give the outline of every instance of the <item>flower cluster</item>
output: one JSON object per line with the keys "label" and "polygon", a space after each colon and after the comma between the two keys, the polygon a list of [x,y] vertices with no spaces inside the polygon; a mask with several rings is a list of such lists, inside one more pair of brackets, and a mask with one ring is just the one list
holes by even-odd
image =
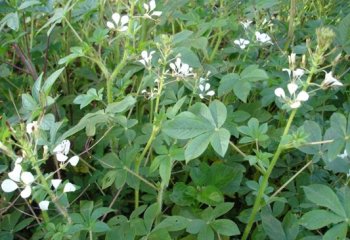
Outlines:
{"label": "flower cluster", "polygon": [[113,13],[112,16],[113,23],[112,21],[107,21],[107,27],[110,29],[116,30],[122,32],[124,32],[128,30],[128,27],[129,17],[126,15],[121,16],[119,13]]}
{"label": "flower cluster", "polygon": [[158,88],[154,87],[153,90],[151,88],[150,91],[148,91],[145,89],[144,88],[141,92],[144,96],[147,99],[151,99],[155,98],[158,94]]}
{"label": "flower cluster", "polygon": [[148,53],[148,52],[144,50],[144,51],[141,52],[141,55],[142,59],[137,61],[139,61],[142,64],[148,69],[150,69],[151,65],[152,56],[155,52],[156,51],[152,51]]}
{"label": "flower cluster", "polygon": [[[210,97],[215,95],[215,91],[214,90],[210,90],[211,85],[208,82],[208,78],[200,78],[199,81],[199,85],[198,87],[200,91],[199,93],[199,97],[202,99],[206,97],[204,96],[210,96]],[[207,76],[211,73],[209,72],[208,72]]]}
{"label": "flower cluster", "polygon": [[3,191],[8,193],[11,192],[15,191],[17,189],[23,188],[23,190],[21,190],[20,196],[25,199],[29,197],[31,195],[32,191],[31,185],[35,180],[35,179],[32,173],[27,171],[21,171],[23,170],[21,164],[24,158],[20,157],[15,160],[15,165],[12,171],[8,173],[8,175],[9,179],[6,179],[2,182],[1,187]]}
{"label": "flower cluster", "polygon": [[261,33],[258,31],[255,32],[256,39],[257,41],[262,43],[263,44],[268,44],[266,43],[273,44],[269,35],[265,33]]}
{"label": "flower cluster", "polygon": [[156,3],[155,0],[151,0],[148,4],[146,3],[143,4],[143,6],[146,12],[144,15],[144,17],[151,19],[153,18],[151,17],[160,17],[162,13],[161,11],[154,11],[156,7]]}
{"label": "flower cluster", "polygon": [[325,70],[324,73],[325,71],[325,78],[321,84],[321,88],[326,89],[332,87],[340,87],[344,85],[338,80],[339,79],[334,78],[332,71],[331,70],[328,74]]}
{"label": "flower cluster", "polygon": [[245,49],[246,47],[250,42],[249,40],[246,40],[242,38],[238,39],[237,39],[233,42],[241,48],[241,49]]}
{"label": "flower cluster", "polygon": [[288,73],[289,77],[292,82],[299,81],[301,78],[305,73],[304,69],[298,68],[294,70],[289,69],[285,68],[283,68],[282,71],[286,71]]}
{"label": "flower cluster", "polygon": [[306,101],[309,99],[309,95],[306,91],[302,90],[298,93],[297,92],[298,86],[296,83],[292,82],[287,85],[288,91],[290,96],[288,97],[287,97],[283,88],[276,88],[274,92],[277,97],[278,97],[284,102],[289,105],[292,109],[299,108],[301,105],[301,103]]}
{"label": "flower cluster", "polygon": [[249,20],[239,22],[242,24],[242,25],[245,31],[246,30],[248,29],[250,25],[253,21],[252,21],[248,19]]}
{"label": "flower cluster", "polygon": [[53,153],[55,153],[55,154],[57,161],[64,163],[64,162],[68,160],[68,164],[69,162],[72,166],[76,166],[78,164],[79,160],[79,156],[76,155],[68,159],[68,154],[70,149],[70,145],[71,145],[69,140],[64,140],[54,148]]}
{"label": "flower cluster", "polygon": [[188,64],[181,62],[183,61],[179,58],[176,58],[175,63],[170,63],[169,65],[173,72],[172,76],[183,78],[190,77],[194,76],[193,70]]}

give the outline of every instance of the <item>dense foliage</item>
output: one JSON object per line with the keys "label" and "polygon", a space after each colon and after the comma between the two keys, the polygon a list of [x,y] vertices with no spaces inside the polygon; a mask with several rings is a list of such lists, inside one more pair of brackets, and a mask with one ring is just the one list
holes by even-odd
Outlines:
{"label": "dense foliage", "polygon": [[80,239],[221,240],[227,239],[318,240],[348,239],[350,227],[350,98],[348,87],[350,80],[350,3],[346,0],[161,0],[120,0],[0,0],[0,100],[1,106],[0,155],[0,239]]}

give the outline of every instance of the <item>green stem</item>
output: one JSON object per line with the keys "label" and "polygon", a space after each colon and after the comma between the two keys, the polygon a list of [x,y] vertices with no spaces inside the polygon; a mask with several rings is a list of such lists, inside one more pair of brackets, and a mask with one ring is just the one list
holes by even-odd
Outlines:
{"label": "green stem", "polygon": [[[156,99],[155,110],[154,108],[153,128],[150,137],[144,149],[139,158],[136,159],[135,168],[135,172],[138,176],[139,174],[140,166],[142,161],[146,155],[159,131],[159,126],[155,125],[157,115],[159,108],[160,99],[164,85],[164,78],[166,67],[165,65],[163,68],[161,77],[159,79],[159,85],[158,94]],[[138,185],[135,189],[135,210],[139,205],[139,187]]]}
{"label": "green stem", "polygon": [[[258,193],[253,206],[252,212],[249,218],[248,223],[244,231],[242,238],[242,240],[246,240],[248,237],[252,227],[255,220],[256,215],[261,208],[263,204],[261,203],[264,195],[264,193],[268,185],[269,178],[279,158],[279,157],[283,150],[285,145],[280,142],[271,162],[265,174],[264,174],[262,182],[259,188]],[[291,113],[289,117],[283,133],[281,139],[283,139],[288,133],[295,116],[298,109],[294,109]],[[306,84],[303,89],[304,90],[306,91],[311,81],[313,76],[317,69],[318,63],[318,61],[315,61],[310,71],[310,73],[306,82]]]}
{"label": "green stem", "polygon": [[[51,200],[55,205],[57,209],[60,213],[67,221],[69,223],[71,223],[71,219],[68,214],[67,210],[62,206],[59,203],[57,198],[50,188],[48,183],[42,173],[39,167],[37,166],[35,157],[33,156],[31,159],[31,161],[34,166],[34,170],[35,170],[37,175],[39,178],[41,183],[45,190],[48,194],[51,199]],[[45,216],[44,214],[46,214],[47,218],[49,221],[47,213],[43,211],[43,217],[45,218]]]}

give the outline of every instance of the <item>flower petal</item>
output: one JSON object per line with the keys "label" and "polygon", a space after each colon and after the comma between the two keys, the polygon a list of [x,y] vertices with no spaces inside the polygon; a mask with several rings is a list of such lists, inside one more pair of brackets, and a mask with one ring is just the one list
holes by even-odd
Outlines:
{"label": "flower petal", "polygon": [[106,24],[109,29],[115,29],[115,25],[111,22],[109,21],[108,20]]}
{"label": "flower petal", "polygon": [[162,15],[162,11],[155,11],[150,15],[153,16],[157,16],[158,17]]}
{"label": "flower petal", "polygon": [[32,184],[35,180],[35,179],[32,173],[27,171],[25,173],[24,171],[21,175],[21,180],[24,184],[28,185]]}
{"label": "flower petal", "polygon": [[68,158],[69,157],[61,153],[57,153],[56,156],[57,161],[61,162],[65,162]]}
{"label": "flower petal", "polygon": [[30,186],[28,185],[26,186],[25,186],[24,190],[22,190],[20,194],[23,199],[24,197],[24,199],[29,197],[31,195],[32,191]]}
{"label": "flower petal", "polygon": [[288,90],[291,96],[292,95],[296,92],[297,88],[298,90],[298,85],[294,83],[289,83],[287,86]]}
{"label": "flower petal", "polygon": [[112,16],[112,18],[116,25],[118,26],[120,21],[120,14],[118,13],[113,13]]}
{"label": "flower petal", "polygon": [[283,89],[281,88],[276,88],[274,92],[276,96],[284,99],[285,97],[285,93]]}
{"label": "flower petal", "polygon": [[152,11],[156,8],[156,4],[155,0],[151,0],[149,3],[150,9],[150,11]]}
{"label": "flower petal", "polygon": [[76,191],[76,187],[71,183],[67,182],[69,183],[66,183],[64,187],[63,192],[72,192]]}
{"label": "flower petal", "polygon": [[50,202],[46,200],[39,202],[39,208],[43,211],[47,211],[48,209],[48,205],[49,207]]}
{"label": "flower petal", "polygon": [[2,190],[7,193],[15,191],[17,188],[18,190],[18,185],[13,181],[10,179],[6,179],[2,182],[1,186]]}
{"label": "flower petal", "polygon": [[122,26],[126,25],[129,21],[129,17],[127,15],[123,15],[121,18],[121,26]]}
{"label": "flower petal", "polygon": [[215,91],[213,90],[211,90],[207,92],[206,95],[210,96],[214,96],[215,95]]}
{"label": "flower petal", "polygon": [[62,154],[67,155],[70,149],[70,145],[71,145],[69,140],[64,140],[54,148],[53,153],[64,153]]}
{"label": "flower petal", "polygon": [[62,181],[61,179],[53,179],[52,178],[51,183],[55,190],[58,188]]}
{"label": "flower petal", "polygon": [[307,92],[303,91],[301,91],[297,96],[296,100],[299,101],[307,101],[309,98],[309,94]]}
{"label": "flower petal", "polygon": [[71,157],[68,161],[72,166],[76,166],[78,164],[79,160],[79,156],[75,156]]}
{"label": "flower petal", "polygon": [[145,3],[143,3],[143,6],[147,13],[149,12],[149,5]]}
{"label": "flower petal", "polygon": [[294,102],[290,104],[290,107],[294,109],[299,108],[301,106],[301,102],[299,101],[294,101]]}
{"label": "flower petal", "polygon": [[19,164],[23,161],[23,157],[19,157],[15,160],[15,164]]}
{"label": "flower petal", "polygon": [[10,172],[8,174],[9,178],[16,182],[19,182],[20,181],[20,177],[21,175],[22,169],[21,165],[17,164],[16,163],[14,169]]}

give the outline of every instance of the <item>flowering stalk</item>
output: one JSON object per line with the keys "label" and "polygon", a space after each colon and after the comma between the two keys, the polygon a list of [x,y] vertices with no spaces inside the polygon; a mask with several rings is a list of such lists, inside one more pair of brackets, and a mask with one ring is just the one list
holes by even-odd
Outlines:
{"label": "flowering stalk", "polygon": [[[124,47],[124,52],[123,56],[121,60],[117,66],[106,80],[107,101],[109,104],[113,102],[113,84],[114,80],[120,72],[125,66],[127,62],[127,59],[129,54],[128,49],[131,41],[127,40]],[[134,12],[134,1],[129,1],[131,2],[130,9],[130,15],[131,17],[128,23],[128,29],[127,27],[128,34],[132,34],[131,30],[133,25],[132,17]]]}
{"label": "flowering stalk", "polygon": [[[23,143],[24,148],[23,148],[29,157],[29,159],[39,179],[41,184],[51,199],[51,200],[55,205],[57,209],[60,213],[66,220],[69,224],[70,223],[72,222],[65,207],[61,206],[56,196],[51,189],[47,180],[42,173],[38,165],[37,160],[35,156],[30,147],[26,147],[25,143],[24,145]],[[45,212],[47,211],[42,211],[43,216],[45,221],[49,223],[49,218],[47,213]]]}
{"label": "flowering stalk", "polygon": [[[255,220],[256,215],[263,205],[262,200],[266,189],[268,185],[269,178],[281,154],[284,149],[285,145],[280,142],[268,168],[263,176],[263,179],[258,191],[253,207],[252,212],[250,216],[242,237],[242,240],[246,240],[248,237],[251,229]],[[311,82],[312,79],[317,70],[318,66],[322,60],[322,55],[316,53],[314,61],[305,85],[302,91],[306,91]],[[297,108],[291,112],[286,125],[282,134],[281,139],[283,139],[288,133],[297,111]]]}

